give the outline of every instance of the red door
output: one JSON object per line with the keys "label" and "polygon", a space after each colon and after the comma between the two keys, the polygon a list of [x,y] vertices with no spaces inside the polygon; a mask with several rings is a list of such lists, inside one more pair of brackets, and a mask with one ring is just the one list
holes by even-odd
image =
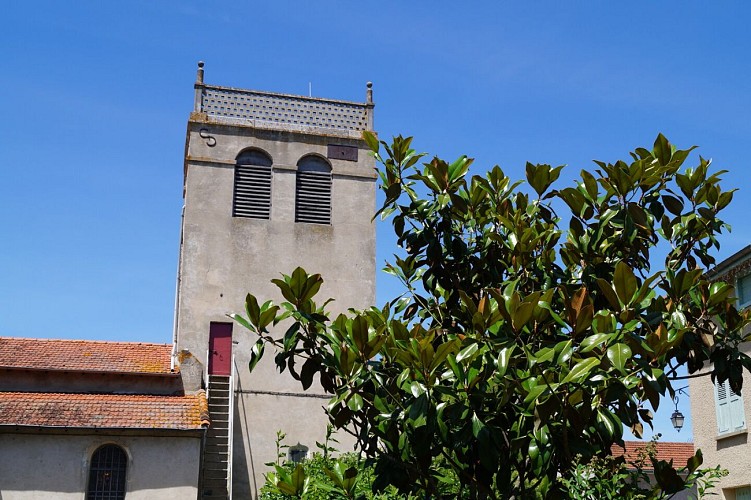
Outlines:
{"label": "red door", "polygon": [[231,374],[232,348],[232,323],[218,323],[212,322],[210,325],[209,350],[209,374],[229,376]]}

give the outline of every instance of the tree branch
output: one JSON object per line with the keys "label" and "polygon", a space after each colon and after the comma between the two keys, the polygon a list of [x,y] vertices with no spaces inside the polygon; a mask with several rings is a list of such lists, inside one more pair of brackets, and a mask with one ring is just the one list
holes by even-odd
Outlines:
{"label": "tree branch", "polygon": [[691,374],[692,375],[681,376],[669,378],[669,380],[683,380],[702,377],[711,375],[712,372],[703,372],[705,373]]}

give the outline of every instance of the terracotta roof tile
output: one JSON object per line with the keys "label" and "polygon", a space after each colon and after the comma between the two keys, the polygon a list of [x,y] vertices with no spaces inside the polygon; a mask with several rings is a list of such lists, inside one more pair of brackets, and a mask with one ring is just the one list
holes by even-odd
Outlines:
{"label": "terracotta roof tile", "polygon": [[205,412],[206,406],[206,394],[202,391],[195,395],[180,396],[42,393],[0,392],[0,425],[83,428],[175,429],[182,430],[199,429],[208,422]]}
{"label": "terracotta roof tile", "polygon": [[101,372],[163,374],[171,373],[171,344],[165,344],[55,339],[39,339],[0,337],[0,367],[47,370],[67,370]]}
{"label": "terracotta roof tile", "polygon": [[[668,442],[660,442],[656,442],[657,460],[664,460],[669,462],[672,458],[674,467],[678,468],[686,466],[688,459],[694,455],[694,447],[693,443]],[[648,443],[640,441],[625,441],[625,449],[617,445],[611,446],[611,453],[615,456],[625,456],[627,462],[633,462],[638,459],[639,451],[643,449]]]}

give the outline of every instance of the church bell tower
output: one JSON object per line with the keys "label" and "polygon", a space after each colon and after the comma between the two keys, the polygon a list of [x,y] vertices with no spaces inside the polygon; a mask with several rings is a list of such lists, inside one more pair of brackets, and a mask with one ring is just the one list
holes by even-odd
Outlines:
{"label": "church bell tower", "polygon": [[[322,410],[329,398],[315,385],[305,392],[287,373],[278,374],[270,352],[250,375],[248,371],[249,352],[256,339],[253,334],[228,320],[227,313],[243,313],[245,294],[251,292],[261,300],[284,300],[270,280],[301,266],[311,273],[321,273],[325,282],[318,297],[334,297],[333,312],[368,308],[375,301],[375,228],[371,220],[375,210],[375,164],[360,134],[373,128],[372,84],[367,83],[366,102],[362,103],[215,86],[204,83],[203,63],[198,63],[194,107],[188,122],[184,166],[184,200],[177,293],[176,346],[180,358],[191,355],[203,365],[212,421],[206,441],[202,477],[202,498],[257,498],[267,468],[264,463],[276,460],[275,438],[277,429],[287,434],[286,444],[295,445],[291,460],[304,456],[306,448],[315,449],[315,441],[323,441],[327,420]],[[337,436],[345,449],[346,436]]]}

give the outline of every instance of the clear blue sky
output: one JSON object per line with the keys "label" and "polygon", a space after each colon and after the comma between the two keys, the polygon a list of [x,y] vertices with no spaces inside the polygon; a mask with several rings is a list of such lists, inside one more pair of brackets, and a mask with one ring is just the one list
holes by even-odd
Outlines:
{"label": "clear blue sky", "polygon": [[[364,101],[366,80],[374,81],[376,128],[383,138],[398,134],[414,135],[416,148],[451,159],[463,153],[475,157],[478,170],[498,163],[513,177],[523,178],[524,161],[568,164],[571,178],[594,159],[617,160],[637,146],[650,146],[659,131],[680,147],[698,144],[702,155],[714,158],[716,168],[729,169],[724,186],[741,189],[726,216],[734,231],[722,239],[721,259],[749,243],[748,214],[751,81],[749,24],[751,4],[735,2],[559,2],[473,2],[460,10],[455,2],[214,2],[146,0],[130,2],[13,2],[3,5],[0,70],[3,118],[0,122],[0,335],[170,342],[171,338],[186,121],[192,106],[196,61],[206,60],[206,83],[307,95],[309,81],[315,96]],[[691,430],[676,435],[667,421],[673,405],[666,400],[657,424],[665,439],[686,440]],[[393,252],[389,226],[378,226],[379,264]],[[392,294],[393,287],[379,276],[378,301],[383,302]],[[689,414],[685,396],[680,409]]]}

